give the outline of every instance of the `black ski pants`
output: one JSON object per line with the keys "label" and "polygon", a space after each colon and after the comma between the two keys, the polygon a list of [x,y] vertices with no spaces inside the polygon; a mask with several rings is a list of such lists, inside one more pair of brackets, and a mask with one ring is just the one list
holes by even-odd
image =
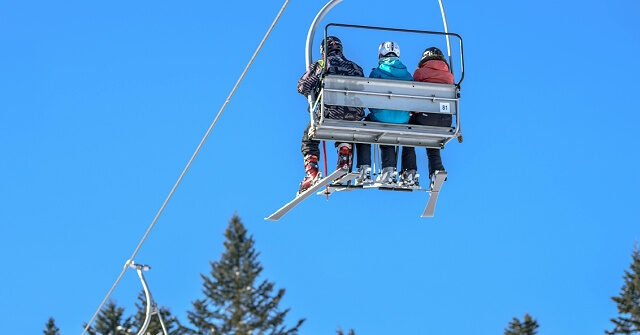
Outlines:
{"label": "black ski pants", "polygon": [[[397,161],[396,146],[382,145],[380,147],[381,154],[382,168],[391,167],[397,167]],[[364,165],[368,165],[371,166],[371,144],[366,144],[356,143],[357,167],[360,167]],[[365,119],[365,121],[370,121],[370,117],[368,115]]]}
{"label": "black ski pants", "polygon": [[[313,155],[320,158],[320,152],[319,145],[320,141],[310,139],[308,133],[311,125],[310,121],[305,130],[301,142],[301,152],[304,158],[308,155]],[[344,142],[337,142],[333,145],[337,148],[339,144]]]}
{"label": "black ski pants", "polygon": [[303,157],[309,155],[313,155],[320,158],[319,141],[309,139],[308,131],[309,131],[311,125],[310,121],[309,123],[305,129],[304,132],[302,139],[301,152],[303,156]]}
{"label": "black ski pants", "polygon": [[[409,120],[409,124],[446,127],[452,126],[452,116],[450,115],[427,113],[414,113]],[[429,173],[430,176],[437,170],[444,170],[444,168],[439,149],[426,148],[427,153]],[[415,147],[403,147],[402,154],[402,171],[411,170],[417,170]]]}
{"label": "black ski pants", "polygon": [[[396,146],[381,145],[380,148],[381,154],[382,168],[391,167],[396,167],[397,163]],[[357,167],[360,167],[364,165],[368,165],[371,166],[371,144],[361,144],[356,144],[357,163]]]}

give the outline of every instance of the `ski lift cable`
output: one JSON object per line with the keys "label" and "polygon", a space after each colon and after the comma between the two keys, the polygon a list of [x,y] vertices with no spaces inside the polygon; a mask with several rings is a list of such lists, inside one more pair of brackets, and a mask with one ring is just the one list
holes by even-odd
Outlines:
{"label": "ski lift cable", "polygon": [[233,95],[254,61],[257,55],[263,46],[284,11],[290,0],[285,1],[262,40],[242,73],[219,111],[192,155],[173,187],[137,246],[121,272],[87,325],[82,333],[84,335],[88,330],[104,305],[109,298],[136,256],[158,219],[188,170],[219,119]]}

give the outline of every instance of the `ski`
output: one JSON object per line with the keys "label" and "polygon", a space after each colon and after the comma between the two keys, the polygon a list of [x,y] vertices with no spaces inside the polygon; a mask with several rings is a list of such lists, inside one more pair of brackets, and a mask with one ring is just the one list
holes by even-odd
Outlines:
{"label": "ski", "polygon": [[331,174],[318,182],[305,191],[297,195],[293,200],[265,219],[272,221],[277,221],[281,218],[300,203],[311,195],[318,191],[323,187],[332,182],[348,174],[348,170],[344,168],[335,171]]}
{"label": "ski", "polygon": [[420,217],[434,217],[435,208],[439,193],[443,183],[447,176],[447,171],[436,171],[431,181],[430,190],[430,196],[427,204],[424,211]]}

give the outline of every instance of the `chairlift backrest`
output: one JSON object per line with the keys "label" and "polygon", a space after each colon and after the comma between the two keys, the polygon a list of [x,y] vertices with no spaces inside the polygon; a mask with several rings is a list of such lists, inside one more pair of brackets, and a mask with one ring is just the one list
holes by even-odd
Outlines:
{"label": "chairlift backrest", "polygon": [[386,109],[448,114],[454,114],[457,109],[458,95],[457,86],[450,84],[444,84],[383,79],[328,75],[323,80],[322,97],[324,105],[334,105],[356,107]]}

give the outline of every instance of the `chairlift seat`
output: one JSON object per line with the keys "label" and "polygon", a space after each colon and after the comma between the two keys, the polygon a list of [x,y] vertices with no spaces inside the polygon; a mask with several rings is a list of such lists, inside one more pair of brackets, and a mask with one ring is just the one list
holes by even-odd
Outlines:
{"label": "chairlift seat", "polygon": [[[323,78],[322,88],[319,94],[318,113],[314,113],[310,132],[311,138],[318,140],[326,140],[373,144],[436,148],[441,149],[450,140],[460,135],[460,126],[458,113],[459,91],[456,85],[346,76],[328,75]],[[400,110],[445,114],[455,116],[456,122],[455,127],[439,127],[404,124],[398,124],[367,121],[349,121],[324,118],[324,105],[333,105],[355,107]]]}

